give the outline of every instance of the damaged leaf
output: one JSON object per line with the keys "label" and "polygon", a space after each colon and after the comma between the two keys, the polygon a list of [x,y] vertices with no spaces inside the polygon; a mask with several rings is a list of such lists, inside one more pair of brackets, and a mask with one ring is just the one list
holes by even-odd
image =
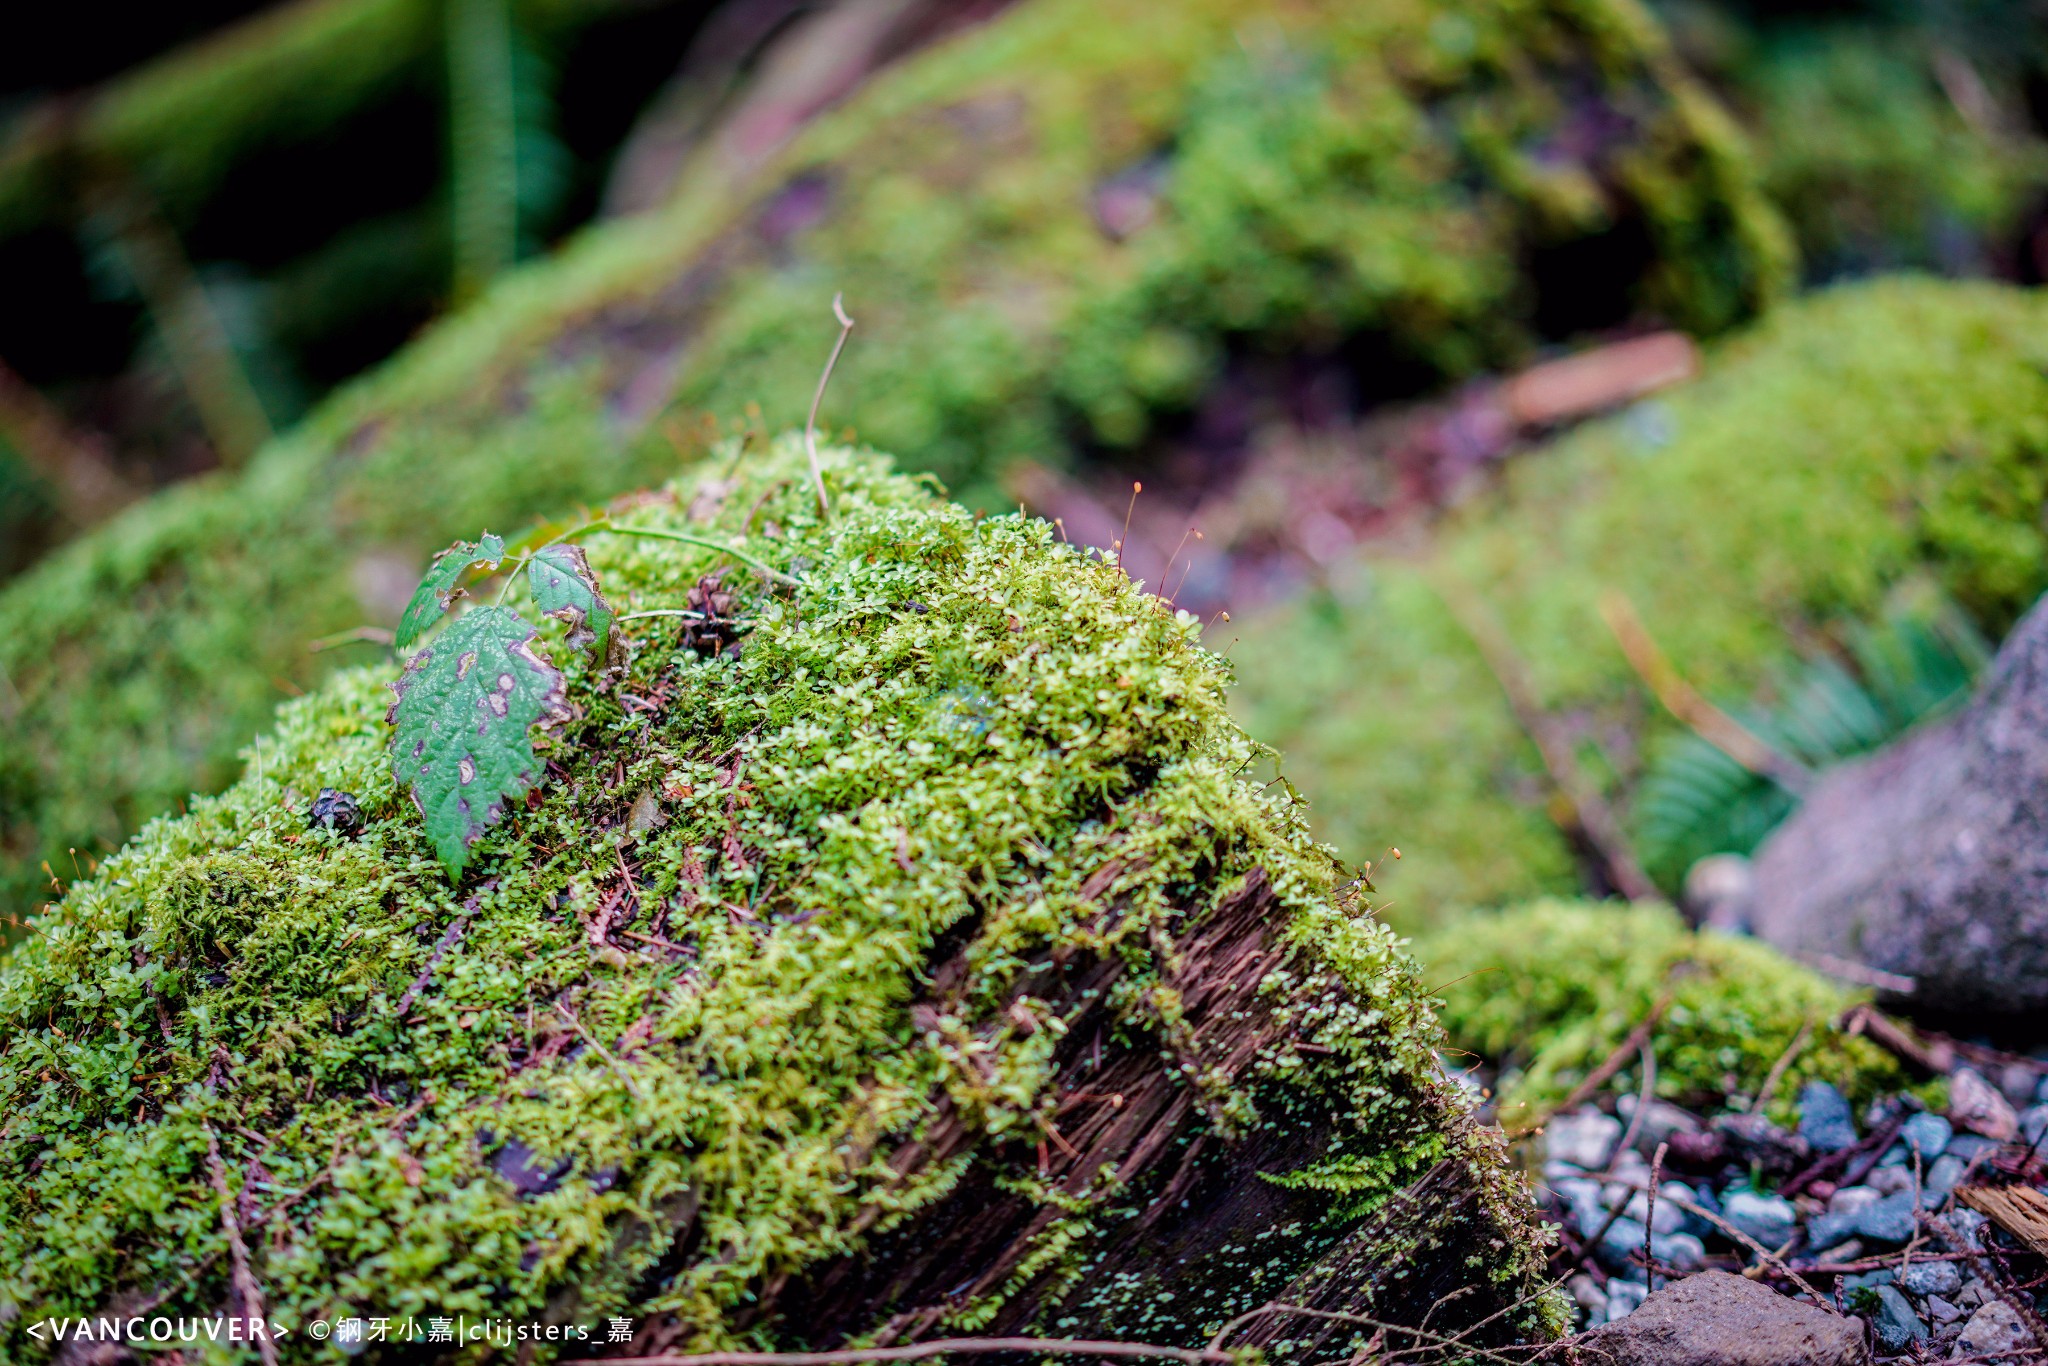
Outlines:
{"label": "damaged leaf", "polygon": [[566,716],[563,675],[532,648],[536,629],[515,611],[495,606],[469,610],[412,659],[404,674],[391,687],[396,696],[386,720],[396,728],[391,747],[394,777],[409,790],[451,879],[459,876],[468,861],[468,847],[502,814],[506,800],[520,798],[533,786],[539,766],[532,749],[530,728]]}
{"label": "damaged leaf", "polygon": [[572,648],[591,647],[593,666],[623,663],[623,642],[615,628],[616,616],[604,597],[582,547],[571,544],[551,544],[534,551],[527,565],[529,585],[535,604],[543,614],[565,621],[570,628],[565,642]]}
{"label": "damaged leaf", "polygon": [[395,634],[395,644],[400,648],[409,647],[449,609],[458,598],[466,595],[462,580],[480,565],[487,571],[496,568],[504,558],[505,549],[501,536],[486,532],[475,544],[460,541],[438,554],[401,615]]}

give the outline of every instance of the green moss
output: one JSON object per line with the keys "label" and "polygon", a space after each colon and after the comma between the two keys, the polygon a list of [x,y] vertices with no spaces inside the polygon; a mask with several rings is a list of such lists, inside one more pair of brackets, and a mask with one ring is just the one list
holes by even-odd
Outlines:
{"label": "green moss", "polygon": [[1789,306],[1711,355],[1702,379],[1556,444],[1518,456],[1497,487],[1450,518],[1426,561],[1373,563],[1327,597],[1231,627],[1246,721],[1287,755],[1286,773],[1314,798],[1317,829],[1353,859],[1399,845],[1405,858],[1384,868],[1394,916],[1505,902],[1577,887],[1573,853],[1544,813],[1551,785],[1490,673],[1431,585],[1445,576],[1483,595],[1526,665],[1539,698],[1575,736],[1581,766],[1625,808],[1647,747],[1676,731],[1623,659],[1597,608],[1603,591],[1623,591],[1678,669],[1710,696],[1728,702],[1763,695],[1800,651],[1834,650],[1836,637],[1879,618],[1889,598],[1932,580],[1996,636],[2048,583],[2048,535],[2041,520],[2048,483],[2048,298],[2027,291],[1906,279],[1823,292]]}
{"label": "green moss", "polygon": [[[1284,1012],[1278,1047],[1238,1071],[1189,1076],[1218,1146],[1312,1122],[1374,1159],[1368,1201],[1448,1154],[1472,1163],[1489,1212],[1479,1243],[1526,1247],[1526,1207],[1483,1142],[1466,1136],[1434,1061],[1438,1032],[1393,936],[1349,895],[1281,792],[1240,777],[1258,752],[1224,710],[1225,667],[1197,644],[1197,624],[1019,516],[978,520],[867,455],[825,452],[836,517],[820,526],[794,439],[743,455],[707,522],[685,512],[709,484],[633,500],[621,519],[738,544],[806,583],[794,592],[731,575],[748,630],[739,659],[699,657],[669,615],[630,620],[631,664],[614,686],[571,667],[573,718],[545,749],[551,781],[479,845],[467,881],[452,887],[388,767],[384,718],[394,666],[350,670],[283,710],[231,789],[153,823],[38,921],[0,966],[0,1293],[27,1315],[90,1313],[133,1286],[193,1308],[224,1303],[229,1261],[204,1158],[209,1127],[265,1230],[250,1240],[256,1275],[283,1322],[360,1312],[532,1316],[674,1313],[695,1345],[801,1338],[806,1323],[746,1323],[746,1307],[765,1284],[859,1252],[981,1174],[1055,1215],[1031,1267],[1062,1286],[1147,1196],[1108,1178],[1074,1196],[1034,1175],[1062,1025],[1016,993],[1057,954],[1110,955],[1126,969],[1109,1002],[1128,1048],[1174,1057],[1181,1017],[1161,953],[1258,868],[1289,922],[1259,994]],[[597,537],[590,557],[621,612],[672,610],[722,556],[669,542]],[[1242,1275],[1197,1309],[1140,1297],[1126,1316],[1184,1339],[1243,1307],[1260,1282]],[[565,1169],[559,1187],[523,1199],[487,1163],[511,1139]],[[356,793],[368,822],[359,840],[306,828],[307,801],[327,785]],[[943,1121],[967,1128],[957,1155],[922,1168],[890,1160]],[[1277,1264],[1340,1236],[1341,1223],[1311,1219]],[[969,1327],[1033,1280],[1021,1270],[1009,1289],[957,1308]],[[1488,1269],[1520,1294],[1534,1262],[1511,1250]],[[968,970],[950,997],[924,975],[954,951]],[[0,1357],[40,1350],[16,1332]]]}
{"label": "green moss", "polygon": [[[833,410],[873,440],[916,455],[974,503],[1003,504],[995,476],[1006,459],[1141,442],[1162,418],[1189,411],[1235,355],[1329,354],[1364,337],[1410,384],[1519,360],[1543,334],[1539,312],[1570,313],[1580,294],[1599,293],[1703,331],[1732,324],[1773,295],[1787,265],[1776,222],[1757,194],[1732,125],[1676,70],[1655,27],[1628,2],[1259,6],[1206,1],[1172,6],[1044,0],[1020,10],[982,43],[939,54],[790,161],[817,225],[723,274],[680,380],[683,400],[724,412],[757,397],[771,413],[799,413],[814,375],[811,351],[830,328],[819,303],[841,287],[863,328]],[[1607,253],[1613,274],[1543,285],[1528,263],[1547,250],[1608,235],[1645,244]],[[1577,126],[1611,119],[1612,138],[1575,139]]]}
{"label": "green moss", "polygon": [[[1651,1036],[1658,1096],[1692,1106],[1719,1109],[1732,1094],[1752,1099],[1803,1027],[1812,1026],[1807,1041],[1782,1072],[1768,1110],[1780,1122],[1790,1121],[1799,1087],[1811,1079],[1832,1082],[1857,1104],[1913,1087],[1894,1057],[1866,1039],[1841,1033],[1834,1021],[1860,998],[1754,940],[1689,930],[1669,907],[1547,900],[1506,911],[1475,916],[1422,937],[1414,947],[1433,980],[1443,980],[1441,1017],[1454,1045],[1504,1063],[1498,1092],[1501,1121],[1511,1129],[1537,1123],[1616,1048],[1668,992],[1669,1000]],[[1613,1086],[1640,1089],[1642,1069],[1633,1061]]]}
{"label": "green moss", "polygon": [[[227,779],[236,745],[283,695],[310,687],[351,650],[311,657],[308,642],[396,615],[387,598],[359,591],[390,556],[406,563],[455,538],[663,478],[702,449],[695,408],[729,418],[759,398],[778,423],[800,421],[831,335],[828,301],[842,287],[860,323],[825,412],[994,502],[994,468],[1016,454],[1058,461],[1084,412],[1121,441],[1188,400],[1232,349],[1298,353],[1344,342],[1455,372],[1526,349],[1539,299],[1523,256],[1609,231],[1653,238],[1643,274],[1609,282],[1636,303],[1706,327],[1728,321],[1771,294],[1782,257],[1727,124],[1672,68],[1654,28],[1625,0],[1551,0],[1480,7],[1195,4],[1037,0],[905,63],[803,136],[751,192],[693,182],[666,212],[594,231],[552,263],[516,274],[258,456],[247,475],[182,487],[83,539],[0,593],[0,670],[22,701],[0,711],[0,904],[26,911],[70,863],[112,850],[139,822]],[[1112,243],[1089,208],[1099,181],[1156,160],[1165,177],[1153,227]],[[1616,137],[1582,158],[1565,133],[1587,118]],[[814,189],[825,195],[824,221],[793,232]],[[383,0],[332,15],[399,12]]]}
{"label": "green moss", "polygon": [[2024,218],[2048,181],[2048,147],[2021,126],[2006,126],[2005,110],[2019,101],[1987,91],[1996,127],[1973,127],[1937,79],[1934,63],[1962,59],[1920,31],[1847,22],[1815,27],[1790,27],[1763,40],[1735,76],[1734,96],[1756,128],[1765,186],[1795,228],[1809,269],[1823,278],[1874,269],[1939,268],[1966,275],[1985,271],[2018,238]]}

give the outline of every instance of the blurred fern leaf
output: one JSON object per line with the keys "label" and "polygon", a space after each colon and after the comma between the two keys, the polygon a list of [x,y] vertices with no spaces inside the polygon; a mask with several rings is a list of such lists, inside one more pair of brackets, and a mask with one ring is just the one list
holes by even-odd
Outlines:
{"label": "blurred fern leaf", "polygon": [[[1876,750],[1917,723],[1946,712],[1967,699],[1974,680],[1990,658],[1990,646],[1965,613],[1948,601],[1922,601],[1894,607],[1878,622],[1853,627],[1842,640],[1844,658],[1818,657],[1790,671],[1773,690],[1775,705],[1755,700],[1725,708],[1765,743],[1815,769]],[[1632,805],[1638,849],[1647,871],[1662,886],[1675,892],[1693,862],[1712,853],[1751,853],[1796,806],[1795,796],[1753,772],[1695,733],[1668,737],[1653,753]]]}

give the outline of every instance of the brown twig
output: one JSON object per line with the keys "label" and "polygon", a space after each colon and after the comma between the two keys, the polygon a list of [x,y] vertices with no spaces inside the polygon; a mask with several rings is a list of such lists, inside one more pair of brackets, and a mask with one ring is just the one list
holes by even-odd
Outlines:
{"label": "brown twig", "polygon": [[815,444],[815,425],[822,399],[831,376],[854,324],[843,308],[843,294],[835,294],[832,307],[834,315],[841,325],[841,330],[826,363],[815,391],[807,420],[804,437],[810,472],[822,519],[830,519],[830,509]]}
{"label": "brown twig", "polygon": [[1751,1113],[1762,1113],[1782,1076],[1809,1038],[1812,1030],[1812,1021],[1809,1019],[1803,1022],[1786,1048],[1778,1057],[1768,1072],[1751,1107]]}
{"label": "brown twig", "polygon": [[420,972],[401,997],[397,1005],[396,1014],[401,1020],[405,1017],[417,995],[429,984],[440,961],[458,939],[475,911],[476,903],[472,898],[461,914],[451,923]]}
{"label": "brown twig", "polygon": [[1647,1043],[1673,996],[1672,989],[1665,988],[1646,1015],[1615,1048],[1604,1061],[1583,1079],[1550,1114],[1565,1113],[1575,1108],[1595,1093],[1617,1073],[1631,1055],[1639,1052]]}
{"label": "brown twig", "polygon": [[235,1198],[228,1186],[225,1167],[213,1127],[209,1123],[205,1128],[208,1144],[207,1154],[211,1183],[220,1198],[220,1221],[229,1246],[233,1282],[242,1302],[245,1316],[264,1325],[256,1333],[259,1349],[265,1366],[278,1366],[277,1350],[269,1335],[264,1299],[250,1267],[247,1248],[234,1212]]}
{"label": "brown twig", "polygon": [[[1830,1302],[1822,1296],[1776,1252],[1733,1225],[1720,1215],[1708,1210],[1691,1199],[1672,1192],[1665,1197],[1687,1213],[1710,1222],[1728,1236],[1753,1250],[1762,1260],[1789,1278],[1803,1292],[1831,1312],[1836,1312]],[[1641,1183],[1622,1181],[1623,1185],[1639,1190],[1646,1189]]]}
{"label": "brown twig", "polygon": [[1481,595],[1440,573],[1433,580],[1437,592],[1495,677],[1514,715],[1534,745],[1557,790],[1571,809],[1571,821],[1600,858],[1608,883],[1629,900],[1656,900],[1660,895],[1635,856],[1618,817],[1575,757],[1571,737],[1542,703],[1533,676]]}
{"label": "brown twig", "polygon": [[1813,770],[1779,751],[1710,702],[1687,682],[1651,637],[1628,598],[1616,589],[1602,593],[1598,609],[1629,663],[1664,708],[1685,725],[1748,770],[1774,782],[1795,795],[1804,795],[1813,785]]}
{"label": "brown twig", "polygon": [[1216,1349],[1192,1349],[1123,1342],[1016,1337],[941,1339],[895,1347],[880,1347],[804,1353],[728,1352],[613,1358],[609,1366],[842,1366],[847,1363],[912,1361],[953,1354],[1028,1353],[1120,1359],[1160,1358],[1190,1363],[1230,1363],[1233,1355]]}
{"label": "brown twig", "polygon": [[1651,1163],[1651,1176],[1646,1197],[1644,1252],[1647,1286],[1653,1293],[1656,1288],[1656,1262],[1653,1250],[1655,1203],[1661,1181],[1662,1164],[1668,1150],[1668,1142],[1659,1142]]}

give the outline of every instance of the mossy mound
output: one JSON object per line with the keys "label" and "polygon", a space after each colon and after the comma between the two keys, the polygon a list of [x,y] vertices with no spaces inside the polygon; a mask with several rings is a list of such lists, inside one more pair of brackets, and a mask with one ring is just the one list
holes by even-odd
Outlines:
{"label": "mossy mound", "polygon": [[[1443,979],[1441,1017],[1453,1044],[1504,1064],[1498,1093],[1500,1121],[1512,1130],[1539,1122],[1662,1003],[1652,1035],[1658,1096],[1695,1107],[1721,1109],[1732,1095],[1754,1100],[1773,1067],[1806,1029],[1806,1040],[1786,1065],[1768,1102],[1773,1118],[1789,1122],[1799,1087],[1809,1080],[1827,1080],[1859,1104],[1914,1085],[1894,1057],[1867,1039],[1842,1033],[1835,1021],[1860,998],[1755,940],[1691,930],[1666,906],[1545,900],[1503,912],[1480,914],[1425,935],[1414,946],[1433,980]],[[1642,1083],[1640,1063],[1632,1059],[1617,1086]]]}
{"label": "mossy mound", "polygon": [[[1724,704],[1767,693],[1780,667],[1879,617],[1891,596],[1930,584],[1969,610],[1994,638],[2048,583],[2048,374],[2048,296],[2001,287],[1900,279],[1824,292],[1790,305],[1713,355],[1701,380],[1516,461],[1496,489],[1460,510],[1423,561],[1379,561],[1306,603],[1235,628],[1243,716],[1287,755],[1286,773],[1314,797],[1319,832],[1353,858],[1399,844],[1405,857],[1385,884],[1396,920],[1457,905],[1498,905],[1581,886],[1574,850],[1545,812],[1552,783],[1442,588],[1482,599],[1527,671],[1530,690],[1574,737],[1577,762],[1624,807],[1649,750],[1678,731],[1631,669],[1598,609],[1603,592],[1624,592],[1658,644],[1692,683]],[[1655,870],[1669,884],[1685,869]]]}
{"label": "mossy mound", "polygon": [[[1289,796],[1243,777],[1258,750],[1225,712],[1226,667],[1197,643],[1197,625],[1031,519],[972,517],[868,454],[825,452],[835,517],[821,525],[797,441],[733,455],[734,475],[631,500],[615,516],[743,548],[804,584],[778,587],[713,549],[597,536],[590,557],[619,611],[680,613],[715,574],[725,626],[663,614],[628,621],[631,663],[611,682],[570,667],[572,717],[544,747],[545,783],[478,846],[464,881],[451,886],[386,756],[389,668],[352,670],[283,710],[228,792],[156,821],[40,919],[0,966],[0,1297],[29,1320],[136,1302],[197,1308],[228,1303],[231,1258],[207,1152],[217,1142],[261,1292],[286,1324],[357,1313],[642,1320],[640,1345],[795,1344],[1037,1326],[1188,1343],[1283,1291],[1313,1296],[1317,1266],[1367,1240],[1382,1256],[1345,1286],[1345,1303],[1400,1317],[1469,1282],[1453,1318],[1473,1323],[1530,1293],[1541,1267],[1525,1197],[1436,1067],[1438,1031],[1408,958],[1302,827]],[[358,838],[307,826],[308,801],[324,786],[355,793],[366,821]],[[1494,1329],[1544,1332],[1540,1299]],[[1426,1210],[1395,1198],[1418,1180],[1434,1192]],[[12,1332],[2,1353],[43,1350]]]}
{"label": "mossy mound", "polygon": [[978,42],[926,63],[814,139],[791,161],[789,186],[770,206],[787,244],[734,259],[700,293],[700,341],[679,370],[682,399],[721,412],[758,397],[770,411],[794,411],[808,394],[821,296],[842,287],[868,333],[848,359],[846,413],[867,437],[920,459],[974,503],[1004,503],[993,479],[1006,459],[1138,444],[1160,422],[1191,411],[1229,367],[1352,356],[1351,371],[1368,399],[1523,359],[1538,342],[1648,314],[1706,332],[1740,321],[1777,292],[1791,262],[1732,125],[1672,59],[1654,22],[1627,0],[1460,4],[1413,0],[1377,5],[1037,0]]}
{"label": "mossy mound", "polygon": [[592,232],[558,261],[517,275],[261,454],[246,475],[179,488],[73,545],[0,593],[0,904],[26,911],[70,855],[102,853],[191,790],[217,790],[232,773],[234,748],[286,693],[312,687],[343,654],[307,655],[307,643],[396,614],[379,580],[454,537],[663,479],[703,449],[702,410],[726,419],[758,399],[777,423],[800,420],[832,333],[828,301],[842,287],[860,324],[826,414],[990,498],[995,463],[1018,454],[1056,461],[1074,438],[1126,440],[1193,399],[1231,354],[1349,355],[1375,384],[1393,355],[1410,385],[1516,356],[1539,337],[1647,308],[1704,328],[1729,323],[1769,295],[1783,268],[1775,230],[1722,116],[1673,68],[1657,31],[1628,0],[1549,0],[1542,4],[1139,3],[1027,0],[985,26],[906,63],[802,137],[754,189],[687,184],[669,211]]}

